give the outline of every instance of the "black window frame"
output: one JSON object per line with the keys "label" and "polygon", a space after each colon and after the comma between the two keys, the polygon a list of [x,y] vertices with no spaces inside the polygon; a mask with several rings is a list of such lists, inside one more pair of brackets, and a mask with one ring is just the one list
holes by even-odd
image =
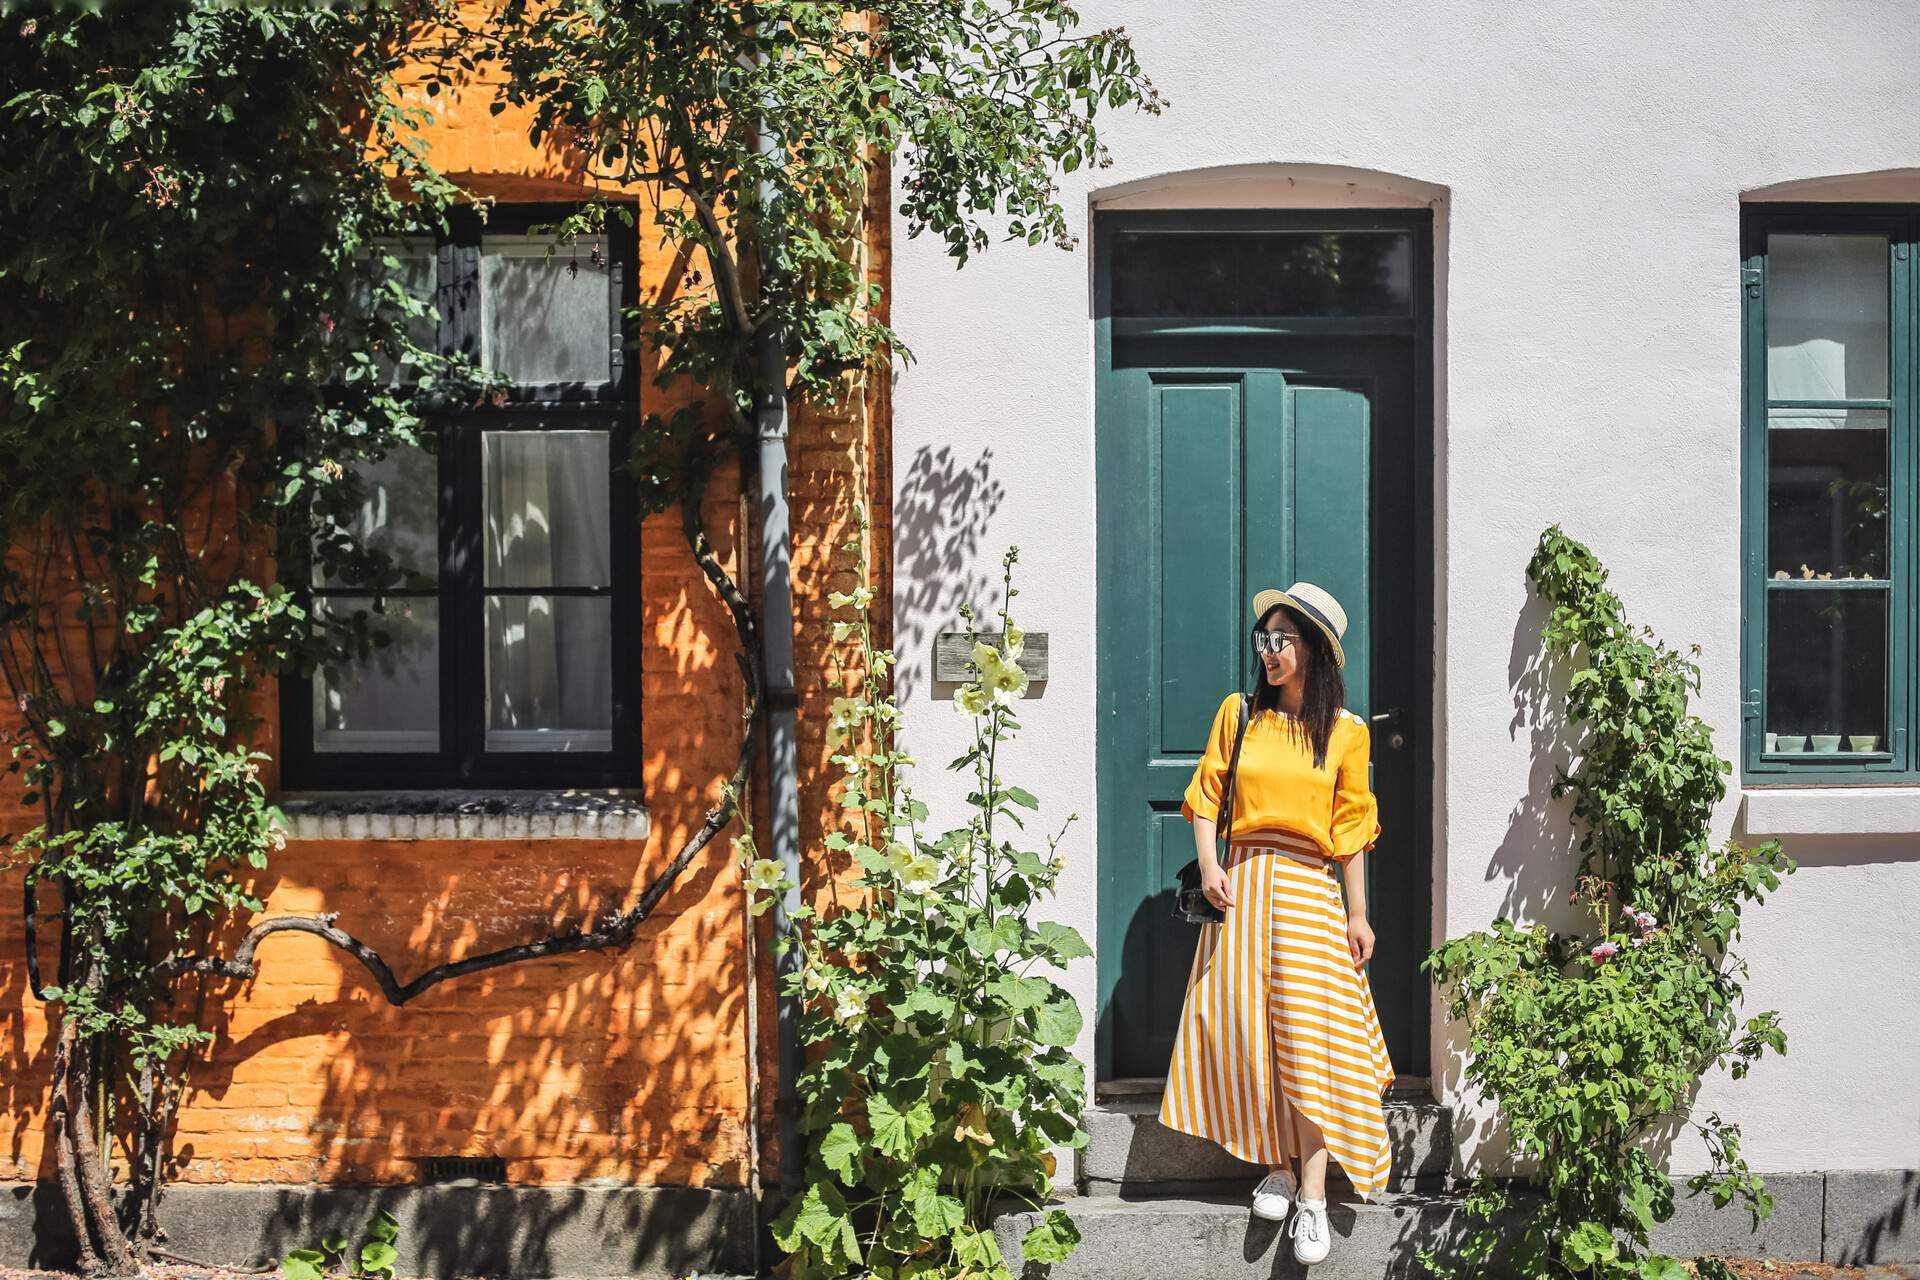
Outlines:
{"label": "black window frame", "polygon": [[[642,780],[640,641],[642,637],[641,537],[636,489],[622,464],[630,452],[641,409],[631,310],[637,303],[637,234],[623,219],[609,216],[604,231],[610,277],[609,378],[605,382],[516,386],[505,403],[426,415],[437,438],[439,582],[429,595],[439,601],[440,746],[436,752],[352,752],[315,749],[312,677],[288,672],[280,686],[282,787],[289,791],[635,788]],[[601,588],[507,588],[484,586],[482,439],[490,431],[606,430],[610,438],[608,586]],[[487,751],[485,606],[487,595],[603,596],[611,600],[611,745],[608,751]],[[481,338],[480,261],[484,236],[525,234],[568,215],[578,204],[515,204],[456,209],[436,246],[436,294],[439,351],[479,358]],[[284,564],[296,574],[290,585],[309,610],[317,596],[367,596],[362,587],[312,587],[301,534],[294,536]]]}

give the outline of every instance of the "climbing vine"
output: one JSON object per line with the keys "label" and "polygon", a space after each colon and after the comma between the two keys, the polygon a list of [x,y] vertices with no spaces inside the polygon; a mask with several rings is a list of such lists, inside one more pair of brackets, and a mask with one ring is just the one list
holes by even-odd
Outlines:
{"label": "climbing vine", "polygon": [[1500,1111],[1516,1156],[1535,1163],[1525,1191],[1482,1177],[1467,1195],[1466,1207],[1478,1224],[1455,1257],[1422,1256],[1440,1275],[1474,1274],[1502,1251],[1515,1274],[1684,1279],[1682,1264],[1650,1250],[1650,1232],[1673,1213],[1675,1190],[1644,1141],[1656,1129],[1693,1126],[1712,1163],[1687,1184],[1722,1207],[1738,1200],[1759,1222],[1772,1200],[1740,1154],[1740,1130],[1717,1114],[1693,1115],[1694,1091],[1705,1072],[1723,1067],[1740,1080],[1767,1051],[1785,1052],[1785,1037],[1774,1012],[1742,1013],[1746,966],[1733,951],[1745,906],[1760,904],[1794,868],[1775,840],[1753,847],[1711,838],[1710,823],[1731,766],[1714,751],[1709,728],[1688,706],[1701,683],[1694,655],[1677,651],[1629,621],[1594,552],[1554,526],[1544,532],[1527,569],[1550,612],[1543,633],[1545,654],[1565,680],[1565,718],[1574,756],[1562,765],[1552,794],[1571,797],[1581,859],[1568,899],[1582,919],[1574,931],[1497,919],[1489,929],[1446,941],[1424,961],[1468,1035],[1467,1080]]}
{"label": "climbing vine", "polygon": [[[281,840],[259,773],[256,680],[276,665],[346,660],[380,642],[377,618],[310,619],[270,577],[277,526],[296,512],[340,554],[355,551],[346,520],[361,496],[354,465],[423,441],[423,413],[480,389],[476,372],[417,346],[408,333],[426,309],[394,285],[386,239],[432,230],[457,193],[425,163],[393,78],[415,31],[446,16],[432,0],[335,7],[158,2],[100,13],[83,6],[3,6],[0,171],[0,548],[0,671],[10,699],[4,758],[25,803],[1,856],[22,873],[27,978],[51,1013],[47,1142],[85,1269],[130,1272],[154,1243],[167,1132],[193,1050],[207,1039],[190,994],[155,969],[162,957],[204,944],[237,914],[258,908],[244,885]],[[360,575],[376,592],[397,577],[392,562],[361,547]],[[385,372],[399,366],[418,377],[405,389]]]}

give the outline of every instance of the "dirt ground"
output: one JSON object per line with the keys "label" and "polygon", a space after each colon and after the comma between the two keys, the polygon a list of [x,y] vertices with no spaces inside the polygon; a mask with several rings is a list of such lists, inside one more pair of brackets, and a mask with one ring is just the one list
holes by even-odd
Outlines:
{"label": "dirt ground", "polygon": [[1891,1264],[1860,1267],[1841,1267],[1826,1263],[1772,1259],[1722,1257],[1722,1261],[1743,1280],[1920,1280],[1920,1264]]}

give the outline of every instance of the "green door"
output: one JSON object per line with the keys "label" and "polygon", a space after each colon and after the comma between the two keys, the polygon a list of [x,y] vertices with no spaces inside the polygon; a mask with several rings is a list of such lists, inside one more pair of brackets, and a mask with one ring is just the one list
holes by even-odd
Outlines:
{"label": "green door", "polygon": [[1347,706],[1374,723],[1373,784],[1381,802],[1383,835],[1367,862],[1370,912],[1379,943],[1369,971],[1397,1075],[1427,1075],[1427,988],[1416,967],[1428,944],[1431,643],[1426,289],[1430,226],[1424,214],[1267,215],[1116,214],[1097,221],[1097,383],[1099,908],[1099,1078],[1163,1078],[1198,930],[1171,919],[1171,883],[1194,849],[1179,803],[1221,697],[1253,685],[1249,600],[1258,589],[1304,579],[1328,588],[1347,609]]}

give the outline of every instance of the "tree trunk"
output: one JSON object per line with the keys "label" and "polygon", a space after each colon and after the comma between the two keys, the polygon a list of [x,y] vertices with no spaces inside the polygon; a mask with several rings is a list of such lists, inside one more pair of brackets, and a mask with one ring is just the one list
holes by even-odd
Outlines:
{"label": "tree trunk", "polygon": [[75,1122],[72,1110],[74,1051],[77,1036],[70,1019],[63,1016],[55,1058],[49,1098],[48,1139],[53,1143],[58,1182],[76,1242],[78,1271],[87,1276],[98,1274],[101,1269],[99,1256],[94,1248],[74,1155]]}

